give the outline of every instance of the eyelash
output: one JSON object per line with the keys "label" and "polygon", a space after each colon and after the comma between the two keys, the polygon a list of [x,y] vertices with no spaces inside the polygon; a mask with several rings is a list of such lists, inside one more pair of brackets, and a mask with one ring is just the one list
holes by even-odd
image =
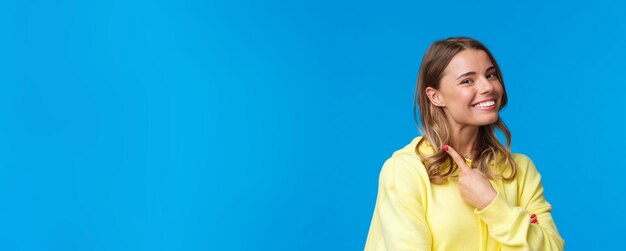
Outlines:
{"label": "eyelash", "polygon": [[[495,75],[497,74],[491,73],[487,75],[488,80],[490,78],[496,78],[499,76]],[[471,79],[466,79],[460,82],[463,84],[470,83],[467,81],[474,81]]]}

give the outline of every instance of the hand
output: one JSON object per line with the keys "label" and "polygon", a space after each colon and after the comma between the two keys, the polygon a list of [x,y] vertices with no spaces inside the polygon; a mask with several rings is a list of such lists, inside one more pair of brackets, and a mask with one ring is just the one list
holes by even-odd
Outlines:
{"label": "hand", "polygon": [[497,194],[491,185],[487,176],[479,170],[470,168],[466,163],[463,157],[462,157],[451,147],[447,145],[444,145],[444,150],[452,157],[459,167],[460,169],[458,180],[460,193],[465,201],[477,209],[481,210],[491,203],[495,198]]}

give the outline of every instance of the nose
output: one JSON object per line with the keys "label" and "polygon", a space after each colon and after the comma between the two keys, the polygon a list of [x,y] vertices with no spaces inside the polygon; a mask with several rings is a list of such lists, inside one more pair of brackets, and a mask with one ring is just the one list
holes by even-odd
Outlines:
{"label": "nose", "polygon": [[492,92],[494,88],[494,84],[485,77],[481,77],[479,83],[480,81],[479,88],[479,92],[482,94],[487,94]]}

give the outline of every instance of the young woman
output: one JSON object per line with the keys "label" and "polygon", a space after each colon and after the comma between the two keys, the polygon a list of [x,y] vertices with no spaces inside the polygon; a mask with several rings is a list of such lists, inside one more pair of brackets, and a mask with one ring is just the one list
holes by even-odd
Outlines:
{"label": "young woman", "polygon": [[[410,144],[395,152],[384,164],[380,173],[378,193],[375,209],[364,250],[564,250],[564,241],[560,236],[551,215],[551,205],[545,200],[540,175],[528,156],[510,153],[511,136],[506,126],[499,116],[499,112],[508,102],[500,69],[490,51],[478,41],[465,37],[455,37],[434,42],[427,51],[421,63],[415,94],[419,108],[422,136],[415,137]],[[496,128],[503,132],[507,140],[506,148],[500,143],[495,134]]]}

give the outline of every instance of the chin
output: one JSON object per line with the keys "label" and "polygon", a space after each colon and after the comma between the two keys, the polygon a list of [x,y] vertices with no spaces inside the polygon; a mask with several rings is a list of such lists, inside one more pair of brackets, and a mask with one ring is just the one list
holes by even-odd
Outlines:
{"label": "chin", "polygon": [[489,118],[481,119],[478,124],[481,126],[483,125],[487,125],[492,124],[498,121],[499,117],[499,115],[497,114],[494,116],[490,116]]}

